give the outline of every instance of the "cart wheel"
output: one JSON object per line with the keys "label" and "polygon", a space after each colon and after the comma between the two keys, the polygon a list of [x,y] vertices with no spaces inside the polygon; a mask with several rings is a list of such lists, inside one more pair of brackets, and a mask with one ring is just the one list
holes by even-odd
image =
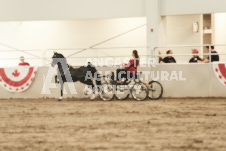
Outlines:
{"label": "cart wheel", "polygon": [[157,100],[162,97],[163,92],[163,88],[161,84],[157,81],[150,81],[148,87],[148,92],[149,90],[148,95],[148,97],[153,100]]}
{"label": "cart wheel", "polygon": [[140,82],[136,82],[133,87],[131,93],[133,98],[138,101],[142,101],[146,99],[148,95],[148,88],[144,83]]}
{"label": "cart wheel", "polygon": [[124,100],[128,98],[130,94],[130,89],[129,85],[115,85],[115,95],[116,99],[120,100]]}
{"label": "cart wheel", "polygon": [[114,97],[114,85],[113,85],[109,83],[104,83],[101,85],[101,89],[99,93],[100,98],[104,101],[111,101]]}

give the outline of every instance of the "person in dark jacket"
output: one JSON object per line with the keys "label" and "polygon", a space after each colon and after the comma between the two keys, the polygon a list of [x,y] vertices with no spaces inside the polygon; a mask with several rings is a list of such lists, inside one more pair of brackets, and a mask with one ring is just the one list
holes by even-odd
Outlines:
{"label": "person in dark jacket", "polygon": [[202,61],[202,59],[198,56],[199,52],[199,50],[197,49],[191,49],[192,51],[193,56],[189,61],[189,63],[197,63],[198,61]]}
{"label": "person in dark jacket", "polygon": [[209,57],[209,56],[205,59],[202,60],[204,61],[200,61],[198,62],[209,63],[210,61],[213,62],[219,61],[219,55],[215,49],[214,50],[214,46],[209,47],[211,46],[206,46],[206,48],[208,51],[209,52],[210,47],[211,49],[211,61]]}
{"label": "person in dark jacket", "polygon": [[173,54],[173,51],[171,50],[169,50],[165,53],[167,54],[167,58],[166,56],[162,61],[165,63],[176,63],[176,62],[175,58],[170,54]]}

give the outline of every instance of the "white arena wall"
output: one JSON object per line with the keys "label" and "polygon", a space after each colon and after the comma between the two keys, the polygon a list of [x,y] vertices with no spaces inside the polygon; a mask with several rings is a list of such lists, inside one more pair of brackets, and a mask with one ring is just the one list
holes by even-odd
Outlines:
{"label": "white arena wall", "polygon": [[204,14],[217,13],[226,12],[226,6],[225,8],[226,2],[225,0],[161,0],[161,14],[162,16],[169,15],[179,15],[198,14]]}
{"label": "white arena wall", "polygon": [[[1,67],[18,65],[19,57],[23,55],[27,61],[31,63],[34,66],[41,66],[49,63],[41,60],[43,58],[51,58],[53,51],[57,51],[67,56],[84,48],[88,48],[86,51],[72,56],[77,58],[69,58],[68,62],[73,65],[77,65],[82,61],[84,61],[84,57],[107,57],[122,56],[120,57],[130,56],[132,50],[137,49],[141,55],[147,55],[152,49],[147,50],[147,22],[145,17],[139,17],[135,18],[125,18],[105,19],[85,20],[63,21],[39,21],[7,22],[0,22],[0,43],[8,45],[18,50],[27,50],[27,52],[34,54],[40,57],[40,59],[34,59],[34,57],[25,53],[6,47],[0,44],[0,65]],[[167,48],[162,48],[158,49],[163,55],[169,49],[173,50],[174,54],[191,54],[191,48],[198,48],[202,54],[202,47],[201,47],[203,39],[203,31],[202,27],[198,33],[194,32],[193,33],[192,24],[197,21],[202,25],[202,15],[179,15],[177,16],[168,16],[164,18],[164,26],[160,28],[165,30],[159,37],[160,44],[157,46],[167,46]],[[225,14],[215,14],[215,24],[216,28],[213,27],[214,35],[213,39],[215,44],[226,44],[225,38],[225,22],[222,21],[225,19]],[[142,25],[142,27],[96,46],[95,49],[90,48],[94,45],[138,27]],[[175,56],[178,63],[187,63],[191,56]],[[224,53],[226,47],[216,47],[216,50],[220,53]],[[182,47],[176,48],[170,46],[179,46],[182,45],[187,45],[187,47]],[[221,62],[226,60],[225,56],[221,55]],[[15,50],[13,51],[5,51],[7,50]],[[29,50],[37,50],[35,52]],[[195,47],[189,45],[196,45]]]}
{"label": "white arena wall", "polygon": [[69,20],[90,19],[116,18],[135,17],[145,17],[145,0],[46,0],[6,0],[0,0],[0,11],[1,9],[0,18],[1,21],[21,21],[54,20]]}
{"label": "white arena wall", "polygon": [[[49,62],[43,63],[42,58],[51,58],[54,50],[65,55],[65,57],[71,54],[79,51],[83,49],[88,49],[71,57],[77,57],[75,58],[71,58],[67,61],[73,65],[77,65],[81,62],[80,58],[89,57],[108,57],[119,56],[119,51],[121,56],[130,56],[133,49],[138,49],[141,56],[142,55],[146,55],[146,17],[138,17],[136,18],[124,18],[106,19],[84,20],[62,21],[40,21],[8,22],[0,22],[0,67],[15,66],[18,64],[20,56],[24,56],[26,61],[30,63],[33,66],[42,66]],[[28,52],[40,57],[42,59],[37,59],[33,56],[19,51],[20,50],[25,50]],[[142,49],[136,47],[143,47]],[[38,50],[36,51],[30,51],[32,50]]]}
{"label": "white arena wall", "polygon": [[[214,14],[214,20],[213,24],[214,24],[213,40],[214,44],[226,44],[226,27],[225,29],[226,25],[226,13],[218,13]],[[216,46],[216,48],[214,48],[218,51],[217,52],[224,54],[223,53],[225,54],[226,46]],[[220,60],[222,60],[226,61],[226,55],[223,55],[221,57],[220,55]]]}
{"label": "white arena wall", "polygon": [[[60,0],[22,0],[18,1],[12,0],[0,0],[0,42],[10,46],[13,51],[11,53],[5,45],[0,45],[1,54],[0,59],[0,67],[9,66],[14,66],[18,64],[20,55],[24,55],[26,59],[33,66],[41,66],[50,62],[41,60],[46,57],[49,58],[54,50],[62,52],[67,56],[72,52],[63,49],[68,48],[89,48],[98,43],[144,24],[148,24],[140,29],[108,42],[101,45],[97,48],[105,47],[105,49],[91,49],[74,57],[78,58],[68,58],[68,62],[73,64],[81,63],[79,58],[100,56],[107,57],[103,53],[111,54],[109,56],[130,56],[131,50],[136,49],[136,46],[145,46],[145,48],[137,48],[141,55],[146,55],[153,50],[153,46],[170,46],[167,48],[159,50],[163,53],[172,47],[169,45],[202,45],[202,40],[203,28],[197,33],[192,32],[192,23],[198,21],[202,27],[202,14],[208,13],[213,13],[226,12],[226,0],[127,0],[68,0],[64,1]],[[226,87],[219,82],[214,73],[210,64],[180,64],[181,63],[187,63],[190,56],[175,56],[179,64],[162,64],[152,70],[167,71],[169,72],[176,71],[182,71],[186,81],[164,81],[160,80],[164,88],[164,92],[163,97],[225,97],[225,91]],[[44,95],[40,93],[43,85],[43,76],[47,73],[48,67],[39,67],[38,73],[36,79],[30,88],[26,91],[22,93],[9,93],[0,86],[0,98],[30,98],[59,97],[60,88],[50,90],[52,95]],[[225,44],[225,14],[215,14],[213,31],[214,31],[213,44]],[[172,48],[175,54],[182,53],[190,54],[193,47],[188,47],[184,48]],[[77,96],[68,94],[64,97],[76,97],[83,98],[82,89],[84,85],[76,83],[78,94]],[[30,50],[29,52],[41,57],[35,61],[29,58],[32,56],[16,51],[21,49]],[[225,53],[225,47],[221,46],[215,48],[220,53]],[[106,49],[106,47],[132,47],[127,49]],[[10,56],[14,59],[8,60],[11,64],[2,61]],[[220,55],[220,61],[224,61],[226,56]],[[46,56],[42,56],[44,50],[48,50]],[[161,21],[157,21],[159,16],[164,16]],[[154,32],[150,32],[150,28],[154,28]],[[106,68],[98,68],[101,70],[106,70]],[[151,70],[149,68],[139,70]],[[155,39],[160,39],[156,43]],[[32,51],[34,48],[37,52]],[[78,61],[74,63],[73,60]]]}
{"label": "white arena wall", "polygon": [[[170,77],[167,81],[160,78],[158,81],[161,82],[164,89],[163,97],[167,98],[171,97],[175,98],[200,97],[226,97],[226,86],[219,82],[219,81],[215,75],[213,68],[211,64],[161,64],[153,68],[147,67],[138,69],[141,71],[154,71],[157,75],[157,71],[162,71],[170,73],[174,72],[178,73],[178,77],[180,72],[182,72],[182,77],[187,79],[184,81],[176,81],[175,79],[170,81]],[[60,87],[58,83],[56,88],[51,88],[50,90],[51,94],[41,94],[44,82],[48,69],[48,67],[39,67],[36,77],[29,89],[23,92],[19,93],[12,93],[7,91],[2,87],[0,87],[0,93],[1,91],[0,97],[1,99],[20,98],[58,98],[60,94]],[[66,83],[65,87],[67,92],[64,96],[65,98],[69,98],[73,97],[77,98],[81,98],[88,97],[83,94],[83,89],[86,85],[79,83],[81,82],[76,82],[75,85],[78,95],[71,94]],[[104,71],[108,70],[113,71],[117,68],[102,67],[98,67],[98,71]],[[55,80],[53,78],[52,82]]]}
{"label": "white arena wall", "polygon": [[222,12],[226,12],[225,4],[225,0],[63,0],[24,0],[0,0],[0,21],[14,21],[55,20],[66,20],[89,19],[117,18],[134,17],[146,17],[149,12],[148,9],[152,8],[146,5],[154,5],[159,2],[159,10],[161,16],[174,15],[197,14],[218,13]]}

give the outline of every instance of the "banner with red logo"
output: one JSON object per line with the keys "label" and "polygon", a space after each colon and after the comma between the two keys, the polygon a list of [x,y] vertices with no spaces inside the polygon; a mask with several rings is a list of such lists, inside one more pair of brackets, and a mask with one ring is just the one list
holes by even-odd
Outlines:
{"label": "banner with red logo", "polygon": [[18,67],[0,68],[0,85],[6,89],[7,90],[11,92],[22,92],[29,88],[30,86],[34,80],[35,76],[37,72],[37,67],[19,66]]}
{"label": "banner with red logo", "polygon": [[226,63],[214,63],[213,65],[213,69],[215,73],[216,76],[221,83],[225,86],[226,86]]}

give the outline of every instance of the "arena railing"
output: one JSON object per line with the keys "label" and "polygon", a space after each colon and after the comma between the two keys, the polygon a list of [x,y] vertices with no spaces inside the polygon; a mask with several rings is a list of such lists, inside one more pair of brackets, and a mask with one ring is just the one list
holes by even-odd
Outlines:
{"label": "arena railing", "polygon": [[42,65],[43,59],[46,59],[43,56],[43,50],[39,49],[32,49],[26,50],[18,49],[14,50],[10,49],[1,49],[0,51],[1,55],[0,60],[0,67],[4,67],[17,66],[20,61],[20,57],[23,56],[25,57],[25,61],[29,62],[30,64],[34,66],[38,66]]}
{"label": "arena railing", "polygon": [[[145,52],[146,53],[149,48],[146,46],[137,46],[135,47],[109,47],[89,48],[74,48],[68,49],[64,48],[56,49],[51,49],[39,50],[41,49],[33,50],[18,50],[20,49],[12,50],[0,50],[0,52],[6,53],[10,53],[7,58],[2,57],[0,61],[4,63],[4,60],[7,60],[8,62],[12,60],[18,60],[19,62],[19,56],[16,58],[10,57],[13,55],[9,55],[12,53],[16,54],[15,53],[19,52],[20,55],[25,54],[26,55],[30,57],[26,57],[26,60],[36,60],[33,62],[38,62],[34,65],[42,66],[45,66],[50,64],[52,55],[47,57],[45,53],[52,51],[60,51],[67,52],[66,58],[71,59],[86,59],[88,55],[80,56],[75,56],[82,52],[87,51],[89,55],[89,51],[95,51],[99,53],[100,54],[93,57],[90,57],[91,59],[96,58],[106,58],[110,57],[115,58],[126,58],[130,57],[130,54],[126,55],[112,55],[111,52],[114,51],[122,52],[122,51],[126,50],[130,51],[136,49],[141,52]],[[142,54],[139,56],[144,57],[152,57],[156,58],[157,61],[159,57],[168,56],[165,54],[158,54],[158,50],[162,49],[167,50],[167,49],[180,48],[185,48],[183,49],[190,48],[188,49],[195,48],[200,48],[208,46],[222,47],[226,48],[226,44],[216,45],[208,44],[204,44],[206,45],[174,45],[176,46],[170,45],[172,46],[155,47],[150,55]],[[192,56],[193,54],[192,53],[186,54],[188,53],[182,53],[178,54],[172,54],[172,56]],[[209,53],[199,53],[199,55],[208,55],[210,59],[209,63],[211,63],[211,57],[212,53],[211,52],[211,48],[209,48]],[[79,66],[83,64],[81,64],[73,64],[73,66]],[[218,52],[219,55],[226,55],[226,53],[220,53]],[[38,56],[37,53],[32,53],[35,52],[39,52]],[[111,53],[107,53],[106,51],[107,50]],[[222,60],[219,61],[222,62]],[[78,52],[73,52],[76,51]]]}
{"label": "arena railing", "polygon": [[38,62],[34,65],[39,66],[43,59],[44,59],[43,54],[43,50],[39,49],[33,49],[25,50],[16,48],[10,45],[5,43],[5,42],[0,41],[0,54],[1,52],[0,63],[1,68],[3,65],[6,66],[13,66],[17,65],[14,63],[18,63],[19,61],[20,56],[25,56],[25,59],[28,60],[32,61],[32,65],[34,60],[35,60]]}
{"label": "arena railing", "polygon": [[[149,48],[146,46],[139,46],[135,47],[115,47],[89,48],[81,48],[63,49],[49,49],[45,50],[44,55],[49,62],[51,61],[51,59],[50,57],[46,57],[46,52],[53,51],[76,51],[78,52],[73,52],[65,57],[68,59],[86,59],[87,57],[87,55],[83,56],[75,56],[82,52],[87,51],[87,52],[89,51],[96,50],[99,54],[101,53],[105,55],[97,55],[94,57],[88,57],[91,58],[106,58],[110,57],[115,58],[121,58],[130,57],[130,54],[126,55],[111,55],[111,54],[106,52],[106,50],[117,51],[121,52],[121,50],[129,49],[130,50],[136,49],[140,51],[140,52],[144,52],[147,53]],[[191,48],[200,48],[198,49],[208,46],[214,46],[219,47],[217,46],[222,46],[226,47],[226,44],[219,45],[206,44],[202,45],[175,45],[159,47],[155,47],[151,52],[150,55],[144,54],[139,55],[142,57],[151,57],[156,58],[157,61],[159,56],[160,57],[167,56],[166,54],[161,54],[159,55],[157,50],[162,49],[182,48],[186,49],[187,47],[190,51]],[[212,53],[211,52],[211,48],[209,48],[209,52],[207,53],[199,53],[200,57],[202,55],[209,56],[210,60],[209,59],[209,63],[211,63],[211,57]],[[179,53],[175,54],[172,54],[172,56],[191,56],[194,54],[190,53]],[[226,53],[220,53],[218,52],[219,55],[226,55]],[[74,64],[74,66],[78,66],[82,64]],[[179,62],[176,64],[185,64],[180,62]],[[45,64],[48,65],[49,63]]]}
{"label": "arena railing", "polygon": [[[48,66],[52,60],[51,57],[52,57],[52,52],[57,51],[55,52],[63,53],[67,60],[68,59],[83,59],[83,62],[85,62],[85,59],[89,58],[92,59],[97,58],[101,58],[105,59],[110,57],[113,58],[126,58],[130,57],[131,51],[135,49],[141,50],[146,53],[147,51],[147,46],[137,46],[133,47],[108,47],[90,48],[68,48],[70,49],[64,48],[58,49],[56,48],[52,49],[48,49],[44,50],[43,56],[46,58],[44,59],[49,61],[45,63],[45,66]],[[127,55],[120,55],[118,54],[122,51],[127,51],[130,53]],[[84,63],[78,64],[74,64],[72,63],[71,65],[75,66],[79,66],[84,65]],[[96,55],[94,56],[90,55],[90,52],[92,51],[96,52]],[[118,51],[117,55],[110,54],[114,51]],[[86,55],[83,54],[82,56],[80,55],[82,52],[86,52]],[[141,54],[140,56],[146,57],[146,54]],[[47,53],[51,53],[51,54],[47,54]],[[70,61],[68,62],[70,63]]]}

